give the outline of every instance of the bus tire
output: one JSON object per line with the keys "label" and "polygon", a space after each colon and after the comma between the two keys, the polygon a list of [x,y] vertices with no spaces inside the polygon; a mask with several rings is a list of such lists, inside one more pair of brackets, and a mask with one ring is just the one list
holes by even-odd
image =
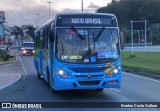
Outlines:
{"label": "bus tire", "polygon": [[49,86],[50,84],[50,78],[48,66],[46,70],[47,74],[47,79]]}
{"label": "bus tire", "polygon": [[98,88],[100,89],[97,89],[95,90],[100,92],[103,91],[104,88]]}
{"label": "bus tire", "polygon": [[53,92],[54,89],[53,88],[50,83],[50,78],[49,71],[48,66],[46,71],[47,73],[48,84],[51,92]]}
{"label": "bus tire", "polygon": [[39,72],[38,69],[38,62],[37,64],[37,75],[38,79],[42,79],[43,78]]}
{"label": "bus tire", "polygon": [[42,79],[43,78],[40,74],[38,70],[37,71],[37,75],[38,79]]}
{"label": "bus tire", "polygon": [[49,84],[50,91],[53,92],[54,92],[54,90],[52,86],[50,85]]}

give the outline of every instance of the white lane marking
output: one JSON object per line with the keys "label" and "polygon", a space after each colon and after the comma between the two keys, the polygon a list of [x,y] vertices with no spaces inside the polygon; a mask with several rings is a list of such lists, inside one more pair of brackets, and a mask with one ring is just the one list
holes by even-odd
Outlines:
{"label": "white lane marking", "polygon": [[113,88],[110,88],[111,90],[119,93],[122,92],[118,90]]}
{"label": "white lane marking", "polygon": [[25,76],[29,74],[28,73],[25,67],[24,66],[24,65],[21,58],[18,53],[17,51],[17,53],[18,57],[21,63],[24,73],[24,79],[25,81]]}
{"label": "white lane marking", "polygon": [[23,64],[22,65],[25,75],[27,75],[27,71]]}
{"label": "white lane marking", "polygon": [[160,81],[150,78],[137,75],[128,73],[127,72],[123,72],[123,74],[124,74],[136,77],[144,79],[153,81],[158,82],[160,82]]}

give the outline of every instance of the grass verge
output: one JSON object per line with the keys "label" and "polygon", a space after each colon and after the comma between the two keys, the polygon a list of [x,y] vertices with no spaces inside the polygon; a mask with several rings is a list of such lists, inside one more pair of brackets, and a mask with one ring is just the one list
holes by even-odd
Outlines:
{"label": "grass verge", "polygon": [[7,62],[12,61],[16,61],[16,57],[15,56],[11,58],[8,59],[10,60],[5,61],[5,60],[0,58],[0,62]]}
{"label": "grass verge", "polygon": [[150,74],[159,74],[160,76],[160,52],[134,52],[134,56],[131,55],[131,52],[122,52],[122,64],[123,68],[131,70],[137,72],[142,72]]}

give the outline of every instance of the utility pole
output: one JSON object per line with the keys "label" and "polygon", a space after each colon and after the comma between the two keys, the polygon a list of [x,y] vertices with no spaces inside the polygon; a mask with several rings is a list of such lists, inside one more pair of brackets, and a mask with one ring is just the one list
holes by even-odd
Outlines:
{"label": "utility pole", "polygon": [[147,21],[145,19],[145,48],[147,45]]}
{"label": "utility pole", "polygon": [[53,2],[47,2],[49,5],[49,20],[50,18],[50,4]]}
{"label": "utility pole", "polygon": [[134,55],[133,52],[133,21],[131,19],[131,39],[132,51],[132,57]]}
{"label": "utility pole", "polygon": [[37,27],[39,27],[39,15],[41,14],[37,14]]}
{"label": "utility pole", "polygon": [[81,1],[82,3],[82,14],[83,12],[83,0]]}

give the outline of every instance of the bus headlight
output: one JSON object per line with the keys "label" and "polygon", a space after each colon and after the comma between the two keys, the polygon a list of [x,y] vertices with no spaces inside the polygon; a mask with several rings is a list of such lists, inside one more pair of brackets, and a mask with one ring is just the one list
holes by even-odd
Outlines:
{"label": "bus headlight", "polygon": [[25,50],[24,49],[22,53],[25,54],[28,52]]}
{"label": "bus headlight", "polygon": [[117,74],[118,72],[117,68],[116,70],[115,68],[113,71],[114,74]]}
{"label": "bus headlight", "polygon": [[64,71],[62,70],[60,70],[58,71],[59,75],[63,75],[64,73]]}
{"label": "bus headlight", "polygon": [[58,70],[58,75],[63,78],[69,78],[71,76],[63,70],[61,69]]}
{"label": "bus headlight", "polygon": [[34,49],[32,52],[33,53],[35,53]]}

